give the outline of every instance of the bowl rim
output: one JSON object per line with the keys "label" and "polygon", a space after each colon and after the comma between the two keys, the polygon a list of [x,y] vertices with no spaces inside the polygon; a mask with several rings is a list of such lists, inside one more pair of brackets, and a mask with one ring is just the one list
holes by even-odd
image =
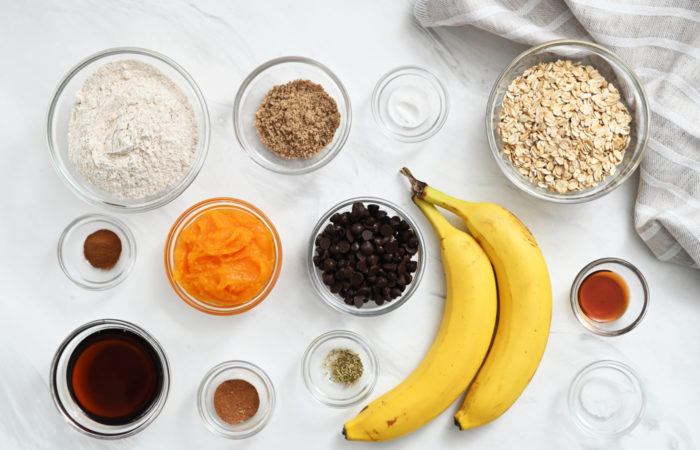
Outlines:
{"label": "bowl rim", "polygon": [[[432,72],[425,68],[415,65],[403,65],[394,68],[387,72],[379,78],[373,89],[371,96],[371,109],[372,115],[376,123],[384,134],[398,141],[408,143],[415,143],[424,141],[435,135],[441,130],[445,123],[449,114],[450,106],[449,96],[442,81]],[[390,83],[399,77],[407,75],[411,75],[421,77],[433,85],[440,100],[440,109],[438,117],[426,131],[420,134],[403,134],[395,133],[388,128],[382,114],[379,106],[381,95]]]}
{"label": "bowl rim", "polygon": [[[115,217],[104,214],[95,213],[82,215],[73,220],[65,227],[60,236],[57,245],[57,252],[58,262],[60,267],[67,278],[77,285],[86,289],[95,291],[106,290],[116,286],[126,279],[134,266],[137,255],[137,248],[135,238],[130,228],[122,221]],[[123,233],[127,242],[121,244],[128,246],[130,255],[129,259],[122,269],[120,273],[113,278],[105,282],[84,282],[74,277],[68,269],[68,264],[64,259],[62,253],[63,247],[66,237],[78,226],[88,222],[102,221],[113,225]]]}
{"label": "bowl rim", "polygon": [[[245,201],[230,197],[213,197],[196,203],[188,208],[175,220],[168,233],[164,248],[164,263],[167,278],[176,294],[188,305],[199,311],[209,314],[222,316],[240,314],[253,308],[259,304],[271,293],[280,275],[283,257],[283,252],[280,237],[272,221],[260,209]],[[193,216],[211,208],[216,208],[218,205],[247,212],[258,218],[269,230],[275,244],[275,259],[273,272],[263,290],[250,300],[244,304],[231,307],[217,307],[198,300],[200,303],[195,302],[177,282],[173,278],[173,268],[170,261],[170,257],[174,249],[180,234],[184,228],[184,224]]]}
{"label": "bowl rim", "polygon": [[[370,196],[362,196],[350,198],[335,204],[320,217],[312,229],[306,256],[307,264],[307,272],[315,292],[326,304],[338,311],[356,316],[367,317],[382,315],[394,310],[408,301],[417,290],[423,277],[426,264],[427,255],[424,238],[419,227],[412,217],[402,208],[388,200]],[[367,204],[374,203],[393,210],[408,223],[418,240],[419,244],[418,259],[417,257],[418,266],[411,282],[403,293],[397,298],[387,302],[377,308],[369,309],[358,308],[345,304],[341,297],[331,293],[320,279],[319,270],[313,265],[313,257],[315,249],[315,239],[321,230],[322,226],[328,222],[331,216],[340,210],[351,205],[356,202]]]}
{"label": "bowl rim", "polygon": [[[302,377],[307,389],[316,400],[328,406],[340,408],[353,406],[368,397],[374,389],[376,385],[380,370],[379,361],[371,345],[359,334],[353,331],[347,330],[335,329],[324,333],[315,338],[307,347],[302,358]],[[319,348],[323,344],[330,340],[340,338],[351,340],[360,346],[368,356],[372,369],[371,374],[371,378],[362,391],[355,396],[340,400],[335,400],[323,395],[321,391],[317,389],[311,378],[309,365],[311,357]],[[363,363],[363,370],[367,364]]]}
{"label": "bowl rim", "polygon": [[[141,431],[153,422],[160,414],[167,400],[170,389],[171,379],[171,371],[167,356],[159,341],[150,333],[136,324],[125,320],[106,318],[91,321],[83,324],[70,332],[58,347],[53,356],[49,370],[49,387],[53,402],[64,420],[81,433],[88,436],[104,440],[113,440],[128,437]],[[119,328],[124,328],[144,339],[152,346],[163,367],[163,383],[161,391],[151,407],[145,414],[146,420],[133,429],[118,433],[110,434],[101,433],[88,428],[78,423],[66,408],[61,399],[57,385],[59,363],[66,349],[78,336],[87,331],[96,328],[96,332],[104,329]],[[85,339],[93,334],[92,333],[84,338]]]}
{"label": "bowl rim", "polygon": [[[256,365],[250,362],[241,360],[228,360],[220,363],[211,368],[203,377],[199,385],[196,396],[197,409],[201,418],[207,429],[216,435],[231,439],[244,439],[259,433],[267,424],[274,411],[276,403],[276,396],[274,386],[271,379],[263,369]],[[213,418],[210,410],[204,406],[206,403],[205,394],[208,387],[219,374],[231,369],[241,369],[257,375],[262,381],[266,391],[269,402],[269,407],[267,413],[261,420],[257,427],[241,432],[225,431],[215,426]]]}
{"label": "bowl rim", "polygon": [[[188,188],[197,176],[204,164],[209,148],[211,128],[209,112],[205,99],[199,87],[190,74],[179,64],[167,56],[158,52],[139,47],[130,47],[126,46],[109,48],[92,54],[82,59],[76,64],[62,77],[51,95],[45,118],[44,138],[47,143],[51,164],[62,180],[75,195],[87,203],[103,208],[125,213],[141,212],[156,209],[172,201]],[[53,124],[59,99],[70,82],[82,69],[103,58],[110,57],[117,55],[139,55],[153,58],[169,66],[182,76],[191,89],[197,101],[192,107],[201,110],[203,127],[201,131],[202,139],[198,139],[194,162],[186,173],[176,182],[174,189],[162,191],[162,195],[146,203],[131,205],[125,205],[97,198],[86,193],[79,184],[71,181],[64,166],[59,160],[54,144]],[[173,80],[176,85],[181,88],[179,83]]]}
{"label": "bowl rim", "polygon": [[[608,49],[598,44],[586,41],[573,39],[558,39],[540,44],[527,49],[514,58],[501,73],[492,86],[486,106],[485,122],[487,139],[493,156],[498,166],[507,179],[522,191],[536,198],[556,203],[570,204],[587,202],[601,197],[612,191],[629,178],[637,169],[647,148],[649,136],[651,113],[647,95],[637,75],[625,61]],[[532,183],[518,174],[516,176],[514,169],[505,163],[500,157],[501,151],[496,142],[491,111],[495,111],[495,104],[497,88],[519,62],[529,55],[548,48],[562,46],[571,46],[583,48],[610,59],[631,79],[634,90],[638,93],[641,100],[640,112],[643,117],[638,126],[642,132],[642,140],[638,144],[639,150],[625,173],[617,178],[603,189],[592,192],[588,189],[567,197],[557,193],[546,194],[531,189]]]}
{"label": "bowl rim", "polygon": [[[570,416],[573,422],[583,431],[593,435],[608,438],[612,438],[621,436],[627,433],[636,427],[639,423],[646,409],[647,399],[644,385],[636,372],[628,365],[619,361],[611,360],[606,359],[592,362],[581,369],[575,376],[571,382],[568,393],[568,403]],[[633,421],[625,427],[613,432],[601,432],[597,430],[581,420],[574,414],[576,401],[576,394],[578,386],[584,377],[592,372],[601,368],[612,369],[616,370],[626,376],[632,385],[636,387],[639,393],[640,401],[640,407]]]}
{"label": "bowl rim", "polygon": [[[622,335],[637,327],[642,320],[646,315],[650,298],[648,284],[645,277],[639,269],[631,263],[623,259],[611,257],[606,257],[592,261],[580,270],[572,283],[570,290],[570,301],[572,310],[577,320],[589,331],[600,336],[604,336],[609,337]],[[630,270],[638,279],[642,287],[643,301],[642,308],[638,316],[628,325],[622,328],[614,330],[604,330],[596,327],[589,322],[581,310],[578,300],[578,292],[582,283],[586,276],[590,274],[591,270],[603,264],[616,264],[624,267]]]}
{"label": "bowl rim", "polygon": [[[232,111],[232,120],[236,139],[240,146],[253,161],[260,166],[270,171],[285,175],[299,175],[308,173],[321,168],[331,162],[344,147],[348,139],[352,123],[352,108],[350,98],[346,89],[338,77],[325,65],[311,58],[300,56],[284,56],[275,58],[261,64],[251,71],[241,83],[234,99]],[[339,91],[346,106],[345,117],[345,126],[335,131],[340,131],[334,151],[330,152],[323,158],[313,164],[297,169],[287,169],[276,164],[268,164],[259,159],[256,155],[242,140],[241,119],[239,111],[244,92],[248,89],[252,81],[269,68],[286,63],[300,63],[316,67],[326,74],[334,83]]]}

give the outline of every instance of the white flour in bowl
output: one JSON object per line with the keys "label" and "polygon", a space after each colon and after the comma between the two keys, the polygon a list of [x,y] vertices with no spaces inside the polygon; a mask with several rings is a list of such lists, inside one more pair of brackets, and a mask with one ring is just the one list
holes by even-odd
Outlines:
{"label": "white flour in bowl", "polygon": [[77,93],[70,120],[68,136],[68,150],[71,161],[81,175],[98,188],[121,199],[137,199],[161,192],[177,181],[193,163],[198,136],[198,132],[192,107],[185,94],[173,81],[153,66],[136,60],[125,60],[108,63],[91,74]]}

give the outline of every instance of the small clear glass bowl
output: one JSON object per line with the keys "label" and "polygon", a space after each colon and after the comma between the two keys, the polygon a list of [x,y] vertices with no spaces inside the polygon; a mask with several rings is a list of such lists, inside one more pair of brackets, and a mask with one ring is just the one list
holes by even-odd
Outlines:
{"label": "small clear glass bowl", "polygon": [[[271,60],[256,68],[242,83],[234,100],[233,115],[234,131],[241,146],[256,163],[265,168],[281,174],[303,174],[321,168],[332,160],[342,149],[348,137],[352,119],[350,99],[339,78],[325,66],[310,58],[291,56]],[[256,112],[268,91],[275,86],[284,84],[299,79],[305,79],[321,85],[331,98],[335,100],[340,116],[340,123],[330,144],[313,157],[297,159],[289,159],[278,156],[261,142],[253,123]]]}
{"label": "small clear glass bowl", "polygon": [[[220,197],[202,201],[192,206],[180,215],[171,228],[166,241],[164,255],[166,273],[171,285],[180,298],[197,310],[214,315],[230,315],[242,313],[256,306],[266,298],[273,288],[279,276],[282,262],[282,248],[280,239],[275,227],[267,216],[253,205],[235,198]],[[244,304],[233,306],[221,306],[198,299],[190,294],[176,282],[173,276],[174,264],[174,253],[180,233],[207,211],[231,209],[248,213],[261,221],[272,234],[275,246],[275,259],[274,268],[269,280],[259,294]]]}
{"label": "small clear glass bowl", "polygon": [[[556,40],[533,47],[519,55],[503,72],[495,83],[488,100],[486,112],[486,131],[491,151],[499,167],[507,178],[521,190],[537,198],[559,203],[576,203],[596,199],[610,192],[627,179],[639,165],[646,147],[649,135],[650,113],[647,97],[639,80],[630,67],[620,58],[602,46],[584,41],[570,40]],[[594,67],[607,81],[613,83],[620,93],[622,102],[627,108],[632,118],[630,125],[630,140],[621,163],[616,168],[616,174],[605,177],[598,185],[580,191],[575,191],[562,194],[531,182],[519,173],[502,150],[503,146],[498,126],[501,106],[509,85],[529,68],[541,62],[552,62],[561,59],[570,60]]]}
{"label": "small clear glass bowl", "polygon": [[[180,195],[195,179],[203,164],[209,147],[210,125],[208,110],[203,96],[198,86],[189,74],[173,60],[161,54],[143,48],[122,47],[104,50],[88,57],[74,66],[60,82],[53,95],[47,114],[46,134],[51,160],[55,169],[64,181],[77,196],[88,203],[121,212],[137,212],[155,209],[168,203]],[[79,173],[70,160],[68,149],[68,136],[69,124],[77,92],[81,89],[85,81],[94,71],[108,63],[122,60],[135,60],[152,65],[158,69],[182,89],[192,106],[198,130],[198,139],[195,158],[192,164],[177,182],[161,192],[139,199],[122,199],[106,192],[91,184]]]}
{"label": "small clear glass bowl", "polygon": [[[220,364],[211,369],[204,377],[199,387],[197,395],[197,406],[200,416],[209,430],[215,434],[232,439],[242,439],[247,438],[261,431],[270,419],[275,406],[275,391],[271,380],[263,370],[254,364],[243,361],[228,361]],[[256,390],[259,397],[259,407],[254,416],[244,422],[236,424],[230,424],[221,420],[214,407],[214,394],[218,386],[225,381],[237,379],[249,382]]]}
{"label": "small clear glass bowl", "polygon": [[621,436],[632,430],[640,421],[646,407],[646,396],[642,383],[632,368],[620,362],[607,360],[603,360],[591,364],[583,368],[574,378],[569,389],[568,401],[571,419],[581,430],[590,435],[600,438],[612,438]]}
{"label": "small clear glass bowl", "polygon": [[434,74],[420,67],[408,66],[401,66],[384,75],[377,83],[372,94],[372,114],[383,133],[401,142],[417,142],[425,140],[437,133],[445,123],[449,108],[448,96],[442,84]]}
{"label": "small clear glass bowl", "polygon": [[[576,276],[572,285],[570,293],[570,300],[572,309],[579,322],[588,330],[600,336],[617,336],[627,333],[638,325],[645,316],[649,301],[649,290],[645,277],[635,266],[624,260],[616,258],[603,258],[594,261],[585,266]],[[579,291],[584,280],[590,275],[600,271],[611,271],[619,275],[625,282],[629,290],[629,300],[625,312],[618,319],[608,322],[602,322],[590,319],[584,312],[579,301]]]}
{"label": "small clear glass bowl", "polygon": [[[323,334],[310,343],[304,354],[302,362],[302,375],[309,392],[321,403],[334,407],[347,407],[355,404],[368,397],[374,388],[378,377],[379,365],[371,346],[358,334],[350,331],[334,330]],[[333,381],[324,365],[327,355],[334,349],[347,349],[353,351],[359,356],[363,366],[362,376],[353,384],[348,386]]]}
{"label": "small clear glass bowl", "polygon": [[[421,231],[411,216],[398,206],[386,200],[374,197],[356,197],[344,201],[334,206],[319,219],[311,234],[307,256],[307,269],[313,286],[318,295],[329,305],[336,310],[358,316],[374,316],[384,314],[394,310],[408,301],[418,287],[422,278],[425,267],[425,243]],[[369,301],[360,308],[345,304],[340,296],[332,293],[322,280],[322,272],[313,265],[313,258],[315,251],[315,241],[316,237],[330,221],[330,219],[335,213],[349,211],[354,202],[360,202],[364,204],[378,204],[381,209],[386,211],[390,217],[395,215],[406,221],[417,237],[419,245],[418,251],[412,260],[417,261],[418,265],[417,269],[412,276],[412,280],[400,296],[381,305],[377,305],[374,301]]]}
{"label": "small clear glass bowl", "polygon": [[[103,319],[86,323],[72,332],[61,344],[57,350],[52,361],[50,370],[49,381],[52,398],[56,407],[66,421],[79,431],[89,436],[101,439],[118,439],[133,435],[148,426],[160,413],[167,399],[171,380],[169,364],[166,355],[159,343],[145,330],[129,322],[113,319]],[[103,332],[109,330],[121,330],[130,332],[145,340],[150,346],[158,360],[162,371],[160,375],[162,382],[159,392],[148,410],[127,424],[119,425],[108,425],[95,421],[87,415],[73,398],[68,387],[68,367],[72,354],[83,341],[96,333]]]}
{"label": "small clear glass bowl", "polygon": [[[69,224],[62,233],[59,239],[57,249],[59,265],[67,277],[76,284],[84,288],[92,290],[105,290],[113,287],[122,282],[129,274],[134,264],[136,257],[136,249],[135,238],[127,225],[116,218],[100,214],[91,214],[79,217]],[[122,249],[119,259],[113,269],[105,270],[93,267],[84,255],[84,242],[89,235],[101,229],[106,229],[115,233],[121,241]]]}

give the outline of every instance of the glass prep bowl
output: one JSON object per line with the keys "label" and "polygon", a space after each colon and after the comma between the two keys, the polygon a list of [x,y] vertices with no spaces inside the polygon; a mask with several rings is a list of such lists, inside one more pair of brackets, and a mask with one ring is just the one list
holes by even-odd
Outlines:
{"label": "glass prep bowl", "polygon": [[[490,148],[499,167],[507,178],[520,189],[537,198],[560,203],[576,203],[596,199],[610,192],[627,179],[639,165],[646,147],[649,134],[650,112],[646,95],[640,81],[629,66],[619,57],[603,47],[589,42],[573,40],[559,40],[549,42],[533,47],[519,55],[503,72],[494,85],[488,100],[486,112],[486,130]],[[551,62],[559,59],[566,59],[592,66],[608,81],[615,85],[621,94],[621,101],[627,108],[632,118],[630,125],[630,141],[625,151],[624,158],[618,166],[615,174],[607,176],[597,185],[581,191],[568,192],[563,194],[536,185],[520,174],[502,150],[502,141],[498,128],[501,105],[510,84],[527,69],[541,62]]]}
{"label": "glass prep bowl", "polygon": [[[64,230],[59,239],[57,249],[59,265],[68,278],[81,287],[92,290],[104,290],[115,286],[123,281],[129,274],[134,264],[136,257],[136,245],[134,236],[126,224],[114,217],[98,214],[92,214],[79,217],[69,224]],[[89,235],[101,229],[106,229],[115,233],[121,241],[121,253],[115,266],[107,271],[93,267],[84,255],[84,242]]]}
{"label": "glass prep bowl", "polygon": [[[181,194],[194,180],[202,167],[209,147],[210,123],[208,111],[203,95],[192,77],[176,62],[166,56],[146,49],[127,47],[122,47],[104,50],[88,57],[74,66],[60,82],[54,93],[49,106],[46,122],[46,135],[52,164],[63,180],[78,197],[91,204],[121,212],[135,212],[151,210],[166,204]],[[85,81],[94,71],[108,63],[128,59],[135,60],[152,65],[158,69],[182,89],[192,106],[198,130],[198,139],[194,161],[177,182],[161,192],[139,199],[125,199],[119,198],[96,187],[86,180],[74,167],[69,156],[67,139],[70,119],[77,92],[81,89]]]}
{"label": "glass prep bowl", "polygon": [[569,389],[568,399],[570,418],[580,430],[595,437],[607,439],[619,437],[631,431],[640,421],[644,413],[646,405],[646,396],[643,385],[635,371],[627,365],[617,361],[604,360],[592,363],[583,368],[574,378]]}
{"label": "glass prep bowl", "polygon": [[[602,336],[618,336],[626,333],[635,328],[643,319],[647,311],[649,300],[649,289],[645,278],[639,269],[627,261],[617,258],[601,258],[588,264],[578,273],[573,282],[570,293],[570,301],[573,312],[578,321],[588,330],[595,334]],[[620,276],[627,286],[629,295],[628,304],[623,314],[618,318],[609,322],[596,321],[588,317],[581,306],[579,299],[579,292],[582,284],[588,276],[601,271],[610,271]]]}
{"label": "glass prep bowl", "polygon": [[[232,439],[243,439],[251,436],[261,431],[270,419],[275,405],[275,392],[272,382],[266,373],[256,365],[243,361],[228,361],[220,364],[211,369],[204,377],[199,387],[197,395],[197,406],[200,416],[209,430],[215,434]],[[218,386],[228,380],[242,380],[248,382],[256,389],[259,399],[258,409],[254,415],[246,421],[236,424],[231,424],[224,421],[219,417],[214,406],[214,394]]]}
{"label": "glass prep bowl", "polygon": [[[274,226],[268,217],[256,207],[242,200],[231,198],[222,197],[205,200],[194,205],[181,214],[171,228],[166,241],[164,253],[166,275],[177,295],[189,305],[200,311],[215,315],[230,315],[242,313],[256,306],[266,298],[276,283],[280,272],[282,261],[282,248],[279,236]],[[246,303],[236,306],[220,306],[199,299],[191,295],[175,281],[173,276],[174,264],[174,252],[180,233],[205,212],[218,209],[232,209],[245,212],[259,219],[268,229],[273,237],[275,248],[275,259],[273,271],[267,283],[260,293]]]}
{"label": "glass prep bowl", "polygon": [[[344,87],[337,76],[322,64],[309,58],[291,56],[271,60],[256,68],[242,83],[235,98],[233,112],[233,123],[236,136],[241,146],[256,163],[265,168],[278,173],[287,174],[303,174],[321,168],[332,160],[342,149],[348,137],[352,119],[350,99]],[[330,144],[313,157],[302,159],[287,159],[279,156],[270,150],[261,142],[253,123],[257,109],[269,90],[274,87],[298,79],[307,79],[322,86],[329,96],[335,100],[341,117],[340,123]]]}
{"label": "glass prep bowl", "polygon": [[[396,309],[405,303],[413,295],[421,281],[425,267],[425,243],[421,232],[413,218],[398,206],[386,200],[374,197],[356,197],[344,201],[334,206],[321,217],[312,231],[307,252],[307,269],[313,286],[318,295],[330,306],[339,311],[359,316],[374,316],[384,314]],[[330,221],[330,219],[335,213],[349,211],[355,202],[360,202],[366,204],[377,204],[391,216],[398,216],[409,224],[419,242],[419,248],[413,260],[417,261],[418,266],[404,292],[398,297],[379,305],[372,301],[367,302],[360,308],[346,304],[340,296],[332,293],[322,280],[322,272],[314,266],[313,259],[315,251],[315,241],[316,237]]]}
{"label": "glass prep bowl", "polygon": [[[349,407],[365,399],[372,391],[378,378],[379,366],[377,359],[370,345],[358,334],[350,331],[334,330],[323,334],[312,341],[305,352],[302,362],[302,375],[309,392],[320,402],[333,407]],[[329,352],[335,349],[348,349],[358,355],[362,363],[363,369],[362,376],[353,384],[346,386],[332,380],[323,364]]]}
{"label": "glass prep bowl", "polygon": [[431,137],[441,129],[447,118],[449,107],[447,92],[438,78],[432,73],[420,67],[410,66],[403,66],[394,69],[384,75],[377,83],[372,94],[372,114],[380,129],[387,135],[399,141],[412,143],[423,141]]}

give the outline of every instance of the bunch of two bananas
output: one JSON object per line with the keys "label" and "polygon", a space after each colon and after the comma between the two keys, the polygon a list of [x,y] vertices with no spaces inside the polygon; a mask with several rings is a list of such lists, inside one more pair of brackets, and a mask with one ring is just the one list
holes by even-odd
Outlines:
{"label": "bunch of two bananas", "polygon": [[[551,285],[543,256],[533,236],[515,216],[501,206],[490,203],[470,203],[449,196],[415,179],[406,168],[403,172],[411,180],[415,202],[429,220],[439,238],[447,289],[445,309],[438,333],[429,351],[419,366],[400,384],[368,405],[354,418],[344,425],[343,433],[348,440],[382,441],[397,438],[417,429],[439,415],[467,389],[464,401],[455,416],[455,422],[462,430],[477,427],[497,419],[516,401],[536,371],[545,349],[551,320],[552,300]],[[447,209],[463,219],[470,235],[452,226],[438,211],[434,205]]]}

